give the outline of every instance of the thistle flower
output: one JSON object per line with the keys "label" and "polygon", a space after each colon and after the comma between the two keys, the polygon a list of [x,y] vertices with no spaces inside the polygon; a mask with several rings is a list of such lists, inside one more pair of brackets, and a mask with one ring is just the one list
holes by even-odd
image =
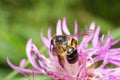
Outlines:
{"label": "thistle flower", "polygon": [[[55,56],[53,52],[50,51],[51,39],[52,39],[51,32],[51,28],[48,29],[48,36],[47,38],[43,36],[43,32],[41,32],[41,39],[44,44],[47,48],[49,57],[45,57],[44,55],[40,53],[37,47],[32,43],[32,39],[29,39],[26,46],[26,53],[29,61],[33,67],[35,69],[26,69],[23,67],[25,62],[25,59],[21,60],[20,65],[19,67],[16,66],[12,64],[8,58],[7,57],[7,62],[10,67],[25,75],[27,73],[32,73],[30,74],[37,73],[44,74],[50,76],[55,80],[120,80],[120,67],[119,69],[120,63],[120,48],[112,48],[112,46],[120,42],[120,39],[118,40],[113,41],[112,37],[110,34],[110,32],[108,32],[108,34],[105,38],[104,33],[100,38],[99,36],[100,30],[100,26],[98,26],[95,30],[95,24],[96,23],[92,22],[89,28],[90,30],[94,30],[94,33],[89,35],[90,36],[83,36],[83,37],[80,43],[77,44],[77,49],[78,57],[77,62],[76,62],[73,64],[68,63],[68,62],[64,56],[64,67],[62,67],[57,56]],[[66,35],[71,35],[67,27],[65,18],[61,21],[62,20],[58,20],[57,26],[56,29],[56,34],[54,35],[63,35],[63,33]],[[77,23],[75,20],[74,31],[73,35],[74,34],[78,33],[78,28]],[[77,40],[78,40],[78,38],[74,36],[72,37]],[[115,67],[110,67],[113,66]],[[36,55],[36,59],[35,57]]]}

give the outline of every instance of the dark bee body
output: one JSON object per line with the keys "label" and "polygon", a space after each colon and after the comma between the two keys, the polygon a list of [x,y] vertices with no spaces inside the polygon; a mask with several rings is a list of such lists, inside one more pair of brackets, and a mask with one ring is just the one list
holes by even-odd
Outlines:
{"label": "dark bee body", "polygon": [[67,51],[68,49],[66,56],[69,63],[71,63],[71,64],[76,62],[78,58],[78,56],[77,49],[72,47],[68,47]]}
{"label": "dark bee body", "polygon": [[65,56],[68,62],[68,63],[72,64],[76,62],[78,58],[78,55],[76,47],[77,47],[77,42],[74,38],[61,35],[57,35],[56,37],[55,35],[51,41],[52,46],[53,45],[52,51],[56,53],[58,57],[60,65],[62,65],[63,67],[64,63],[64,56]]}

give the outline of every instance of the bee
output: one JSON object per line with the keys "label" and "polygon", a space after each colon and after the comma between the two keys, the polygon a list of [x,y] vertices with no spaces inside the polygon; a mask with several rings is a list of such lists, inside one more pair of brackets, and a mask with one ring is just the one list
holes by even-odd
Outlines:
{"label": "bee", "polygon": [[91,31],[90,30],[86,30],[86,31],[79,33],[71,35],[57,35],[52,38],[51,43],[52,47],[52,49],[50,45],[50,48],[53,54],[54,52],[56,56],[57,55],[59,62],[59,64],[63,67],[64,67],[64,63],[65,63],[64,57],[66,57],[67,62],[71,64],[73,64],[77,62],[78,60],[79,55],[78,54],[77,47],[78,43],[76,39],[75,39],[72,37],[79,36],[86,36],[90,35]]}
{"label": "bee", "polygon": [[78,58],[77,49],[76,50],[77,44],[77,40],[76,40],[73,38],[67,36],[61,35],[57,35],[53,37],[51,41],[51,45],[53,45],[52,51],[56,53],[58,57],[60,65],[62,65],[63,67],[64,63],[64,56],[66,56],[67,61],[71,64],[76,62]]}

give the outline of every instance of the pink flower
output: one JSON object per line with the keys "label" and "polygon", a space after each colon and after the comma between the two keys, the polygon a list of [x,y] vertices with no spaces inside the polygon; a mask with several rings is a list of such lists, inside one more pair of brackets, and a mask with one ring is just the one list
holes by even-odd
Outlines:
{"label": "pink flower", "polygon": [[[120,63],[120,48],[113,48],[111,47],[119,42],[120,42],[120,39],[118,40],[113,41],[112,37],[110,34],[110,32],[108,32],[108,34],[105,38],[104,34],[100,37],[99,38],[100,26],[98,26],[95,30],[95,24],[94,22],[90,24],[89,30],[94,30],[94,33],[90,34],[87,37],[85,36],[84,35],[80,43],[77,44],[77,48],[78,58],[76,63],[70,64],[67,60],[65,56],[64,59],[64,64],[62,67],[60,63],[57,55],[54,55],[54,52],[50,51],[51,41],[52,37],[51,34],[51,30],[49,27],[48,32],[48,36],[46,39],[43,35],[43,32],[41,32],[41,39],[44,44],[48,49],[48,53],[49,57],[48,58],[43,55],[45,54],[41,54],[35,45],[35,44],[32,43],[32,39],[29,39],[26,46],[26,53],[29,60],[34,69],[26,69],[23,67],[25,62],[25,59],[21,60],[20,65],[19,67],[16,66],[12,64],[8,58],[7,57],[7,62],[10,67],[25,75],[27,73],[32,73],[30,74],[37,73],[44,74],[50,76],[55,80],[120,80],[120,67],[119,69]],[[67,27],[65,18],[64,18],[61,23],[61,20],[58,20],[57,26],[56,29],[56,34],[54,35],[63,35],[63,33],[66,35],[71,35]],[[73,35],[77,33],[78,33],[78,29],[77,22],[75,22]],[[78,40],[79,37],[72,36],[76,40]],[[36,57],[36,58],[34,57],[35,55]],[[115,67],[110,67],[113,66]]]}

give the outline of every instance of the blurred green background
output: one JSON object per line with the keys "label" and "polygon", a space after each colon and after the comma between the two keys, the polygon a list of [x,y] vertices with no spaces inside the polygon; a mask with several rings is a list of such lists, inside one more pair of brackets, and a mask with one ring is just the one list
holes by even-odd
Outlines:
{"label": "blurred green background", "polygon": [[[45,51],[46,49],[41,42],[39,32],[40,34],[40,29],[44,29],[44,35],[46,36],[47,31],[48,27],[52,27],[52,34],[56,33],[55,32],[56,23],[58,19],[63,19],[61,18],[66,17],[67,21],[67,25],[72,33],[73,26],[74,24],[74,20],[78,20],[79,30],[84,28],[85,25],[89,26],[89,24],[93,21],[95,21],[96,25],[100,25],[101,27],[101,33],[105,33],[105,35],[109,29],[114,39],[120,38],[120,11],[120,0],[0,0],[0,80],[26,80],[24,77],[9,67],[6,62],[6,57],[10,57],[8,58],[16,65],[18,65],[20,60],[23,58],[26,58],[25,48],[27,40],[32,37],[34,43],[36,44],[42,53],[46,53]],[[43,75],[37,75],[35,80],[50,80],[50,78]],[[26,64],[29,65],[29,64],[30,63]]]}

